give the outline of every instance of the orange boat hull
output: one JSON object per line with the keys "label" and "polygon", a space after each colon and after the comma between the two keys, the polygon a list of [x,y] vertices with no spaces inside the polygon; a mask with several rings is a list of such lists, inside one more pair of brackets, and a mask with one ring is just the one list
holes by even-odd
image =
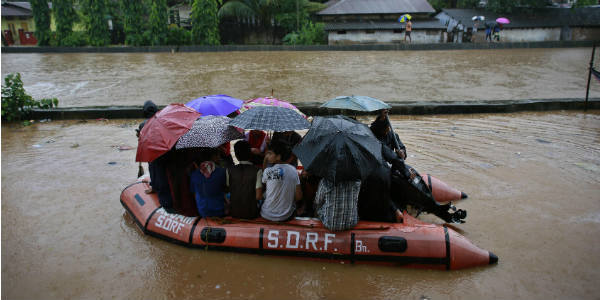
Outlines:
{"label": "orange boat hull", "polygon": [[455,202],[464,199],[468,197],[465,193],[450,186],[444,182],[437,178],[429,174],[423,174],[422,177],[427,186],[431,189],[434,200],[439,203],[444,204],[450,202]]}
{"label": "orange boat hull", "polygon": [[315,259],[331,259],[345,261],[352,263],[371,263],[446,270],[461,269],[498,263],[498,258],[492,253],[481,249],[474,245],[463,236],[448,227],[422,222],[405,213],[401,217],[402,223],[389,223],[360,221],[356,227],[346,231],[332,232],[323,227],[319,220],[310,218],[300,218],[287,222],[273,222],[260,218],[252,220],[244,220],[229,218],[211,218],[189,217],[168,213],[160,207],[156,194],[145,194],[144,190],[150,187],[144,182],[137,182],[124,189],[121,195],[121,203],[144,233],[187,246],[221,250],[255,253],[263,255],[290,256]]}

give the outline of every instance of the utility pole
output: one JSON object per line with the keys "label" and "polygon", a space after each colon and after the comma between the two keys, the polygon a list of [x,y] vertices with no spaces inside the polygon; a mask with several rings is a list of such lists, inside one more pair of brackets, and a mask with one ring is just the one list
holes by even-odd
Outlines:
{"label": "utility pole", "polygon": [[591,76],[592,71],[596,45],[594,43],[593,47],[592,54],[590,62],[588,77],[586,93],[584,108],[584,111],[587,111],[588,101],[590,84]]}

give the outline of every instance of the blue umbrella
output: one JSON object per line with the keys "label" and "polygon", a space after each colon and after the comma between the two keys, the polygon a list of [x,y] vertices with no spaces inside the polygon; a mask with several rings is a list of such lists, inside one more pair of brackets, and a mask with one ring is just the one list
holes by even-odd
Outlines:
{"label": "blue umbrella", "polygon": [[231,97],[227,95],[210,95],[208,96],[204,96],[190,101],[185,105],[194,109],[203,115],[211,115],[226,116],[240,108],[244,102],[242,100]]}
{"label": "blue umbrella", "polygon": [[309,128],[310,124],[304,117],[292,109],[272,106],[260,106],[245,111],[231,120],[230,125],[249,130],[268,130],[277,132],[281,132],[305,129]]}
{"label": "blue umbrella", "polygon": [[411,19],[413,17],[409,14],[405,14],[401,16],[398,20],[400,22],[405,22]]}
{"label": "blue umbrella", "polygon": [[391,106],[380,100],[366,96],[340,96],[330,100],[320,106],[323,108],[340,109],[345,109],[359,111],[375,111],[383,109],[390,109]]}

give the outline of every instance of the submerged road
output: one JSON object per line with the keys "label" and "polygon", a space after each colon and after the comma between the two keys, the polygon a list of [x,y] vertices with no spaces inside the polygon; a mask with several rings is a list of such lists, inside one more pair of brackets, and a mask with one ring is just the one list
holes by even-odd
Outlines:
{"label": "submerged road", "polygon": [[[457,205],[468,211],[467,223],[456,226],[464,236],[480,247],[492,251],[500,257],[499,265],[453,272],[405,269],[393,267],[318,262],[235,253],[190,249],[144,235],[118,202],[121,190],[136,179],[137,165],[134,161],[136,141],[134,130],[141,120],[123,120],[53,121],[25,127],[2,124],[2,299],[385,299],[595,299],[600,292],[600,203],[600,110],[586,112],[487,114],[440,116],[392,116],[392,123],[408,149],[408,163],[423,173],[430,173],[469,194],[469,198]],[[439,223],[439,219],[426,215],[423,220]],[[365,124],[371,117],[359,117]]]}

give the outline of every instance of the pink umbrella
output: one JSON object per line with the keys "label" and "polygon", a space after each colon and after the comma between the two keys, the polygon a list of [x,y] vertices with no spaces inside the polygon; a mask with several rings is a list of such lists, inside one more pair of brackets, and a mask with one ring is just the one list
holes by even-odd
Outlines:
{"label": "pink umbrella", "polygon": [[496,21],[497,23],[504,24],[509,24],[510,22],[507,18],[501,17],[502,18],[497,18]]}
{"label": "pink umbrella", "polygon": [[276,106],[291,109],[302,115],[302,116],[306,118],[306,115],[303,113],[296,107],[288,102],[278,99],[271,97],[262,97],[245,101],[240,109],[238,109],[238,112],[241,113],[249,109],[260,106]]}

